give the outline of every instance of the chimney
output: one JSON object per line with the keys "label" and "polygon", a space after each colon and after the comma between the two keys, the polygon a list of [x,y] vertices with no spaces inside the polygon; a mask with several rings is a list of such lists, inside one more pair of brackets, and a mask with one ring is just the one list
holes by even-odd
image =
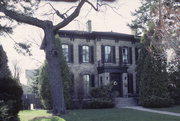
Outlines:
{"label": "chimney", "polygon": [[88,20],[86,24],[87,30],[88,32],[92,32],[92,24],[91,20]]}

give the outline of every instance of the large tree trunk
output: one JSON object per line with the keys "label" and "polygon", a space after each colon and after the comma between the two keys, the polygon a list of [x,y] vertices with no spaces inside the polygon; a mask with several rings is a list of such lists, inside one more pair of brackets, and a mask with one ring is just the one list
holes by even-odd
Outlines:
{"label": "large tree trunk", "polygon": [[55,43],[55,36],[53,30],[53,26],[52,22],[48,21],[47,20],[47,24],[44,30],[45,38],[44,36],[44,41],[46,42],[44,51],[45,49],[46,58],[48,62],[48,69],[50,73],[50,83],[51,91],[53,106],[53,114],[56,115],[65,114],[66,112],[65,104],[64,99],[63,90],[61,74],[60,64],[60,60],[58,56],[60,55],[58,51],[57,50]]}

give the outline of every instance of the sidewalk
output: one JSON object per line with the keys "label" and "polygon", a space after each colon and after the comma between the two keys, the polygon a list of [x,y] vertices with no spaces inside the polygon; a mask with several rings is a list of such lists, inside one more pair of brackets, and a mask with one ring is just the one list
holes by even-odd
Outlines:
{"label": "sidewalk", "polygon": [[123,107],[125,108],[138,110],[143,111],[156,113],[168,115],[175,116],[179,116],[180,118],[180,113],[176,113],[165,111],[160,111],[151,109],[145,108],[141,106],[130,106],[128,107]]}

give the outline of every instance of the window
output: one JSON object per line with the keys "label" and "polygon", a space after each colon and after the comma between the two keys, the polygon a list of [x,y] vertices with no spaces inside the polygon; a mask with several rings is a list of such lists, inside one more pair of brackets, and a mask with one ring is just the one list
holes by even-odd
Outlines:
{"label": "window", "polygon": [[122,60],[123,64],[127,64],[128,62],[128,48],[122,48]]}
{"label": "window", "polygon": [[111,46],[105,46],[105,62],[111,62]]}
{"label": "window", "polygon": [[128,64],[132,64],[132,47],[119,47],[119,60],[120,64],[124,65]]}
{"label": "window", "polygon": [[73,45],[62,44],[62,48],[63,54],[65,58],[66,62],[73,62]]}
{"label": "window", "polygon": [[69,49],[68,45],[64,44],[62,46],[63,53],[66,61],[69,62]]}
{"label": "window", "polygon": [[89,52],[90,54],[89,47],[90,46],[82,46],[82,62],[89,62],[90,61],[89,56],[90,55]]}
{"label": "window", "polygon": [[79,45],[79,63],[93,63],[94,61],[94,53],[93,46],[83,45]]}
{"label": "window", "polygon": [[102,62],[107,63],[115,63],[115,46],[103,46],[102,44],[101,48],[102,58]]}
{"label": "window", "polygon": [[84,92],[85,96],[88,96],[91,88],[95,87],[95,83],[94,76],[95,75],[85,74],[84,73],[83,78]]}
{"label": "window", "polygon": [[88,74],[84,75],[83,74],[84,87],[84,94],[87,96],[89,94],[89,90],[90,80],[90,75],[86,75]]}

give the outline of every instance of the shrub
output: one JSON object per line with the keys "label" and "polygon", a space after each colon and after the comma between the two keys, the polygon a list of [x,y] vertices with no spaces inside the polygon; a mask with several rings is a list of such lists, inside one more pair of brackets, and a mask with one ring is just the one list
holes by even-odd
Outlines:
{"label": "shrub", "polygon": [[105,100],[99,99],[95,99],[90,102],[89,103],[87,108],[97,109],[106,108],[113,108],[114,106],[113,102],[111,101],[113,100]]}
{"label": "shrub", "polygon": [[0,91],[1,111],[1,113],[3,109],[5,111],[4,114],[4,116],[7,116],[3,118],[10,118],[6,121],[17,121],[18,119],[18,113],[22,107],[22,102],[21,97],[23,93],[22,89],[18,82],[10,78],[2,78],[4,79],[0,79]]}
{"label": "shrub", "polygon": [[8,116],[8,105],[3,102],[0,102],[0,120],[7,120],[11,117]]}
{"label": "shrub", "polygon": [[112,108],[114,107],[112,93],[112,86],[113,88],[112,84],[108,84],[110,85],[105,85],[98,88],[96,88],[92,89],[90,93],[91,93],[92,99],[89,103],[88,101],[87,108],[97,109],[95,108]]}
{"label": "shrub", "polygon": [[146,107],[156,108],[167,107],[171,106],[173,104],[173,100],[169,100],[171,99],[164,97],[165,98],[161,97],[160,97],[153,95],[147,98],[145,99],[147,100],[144,100],[143,106]]}
{"label": "shrub", "polygon": [[90,91],[92,97],[95,98],[102,98],[113,99],[111,98],[112,96],[112,86],[113,88],[112,84],[108,84],[110,85],[106,85],[96,88],[92,89],[91,92]]}

